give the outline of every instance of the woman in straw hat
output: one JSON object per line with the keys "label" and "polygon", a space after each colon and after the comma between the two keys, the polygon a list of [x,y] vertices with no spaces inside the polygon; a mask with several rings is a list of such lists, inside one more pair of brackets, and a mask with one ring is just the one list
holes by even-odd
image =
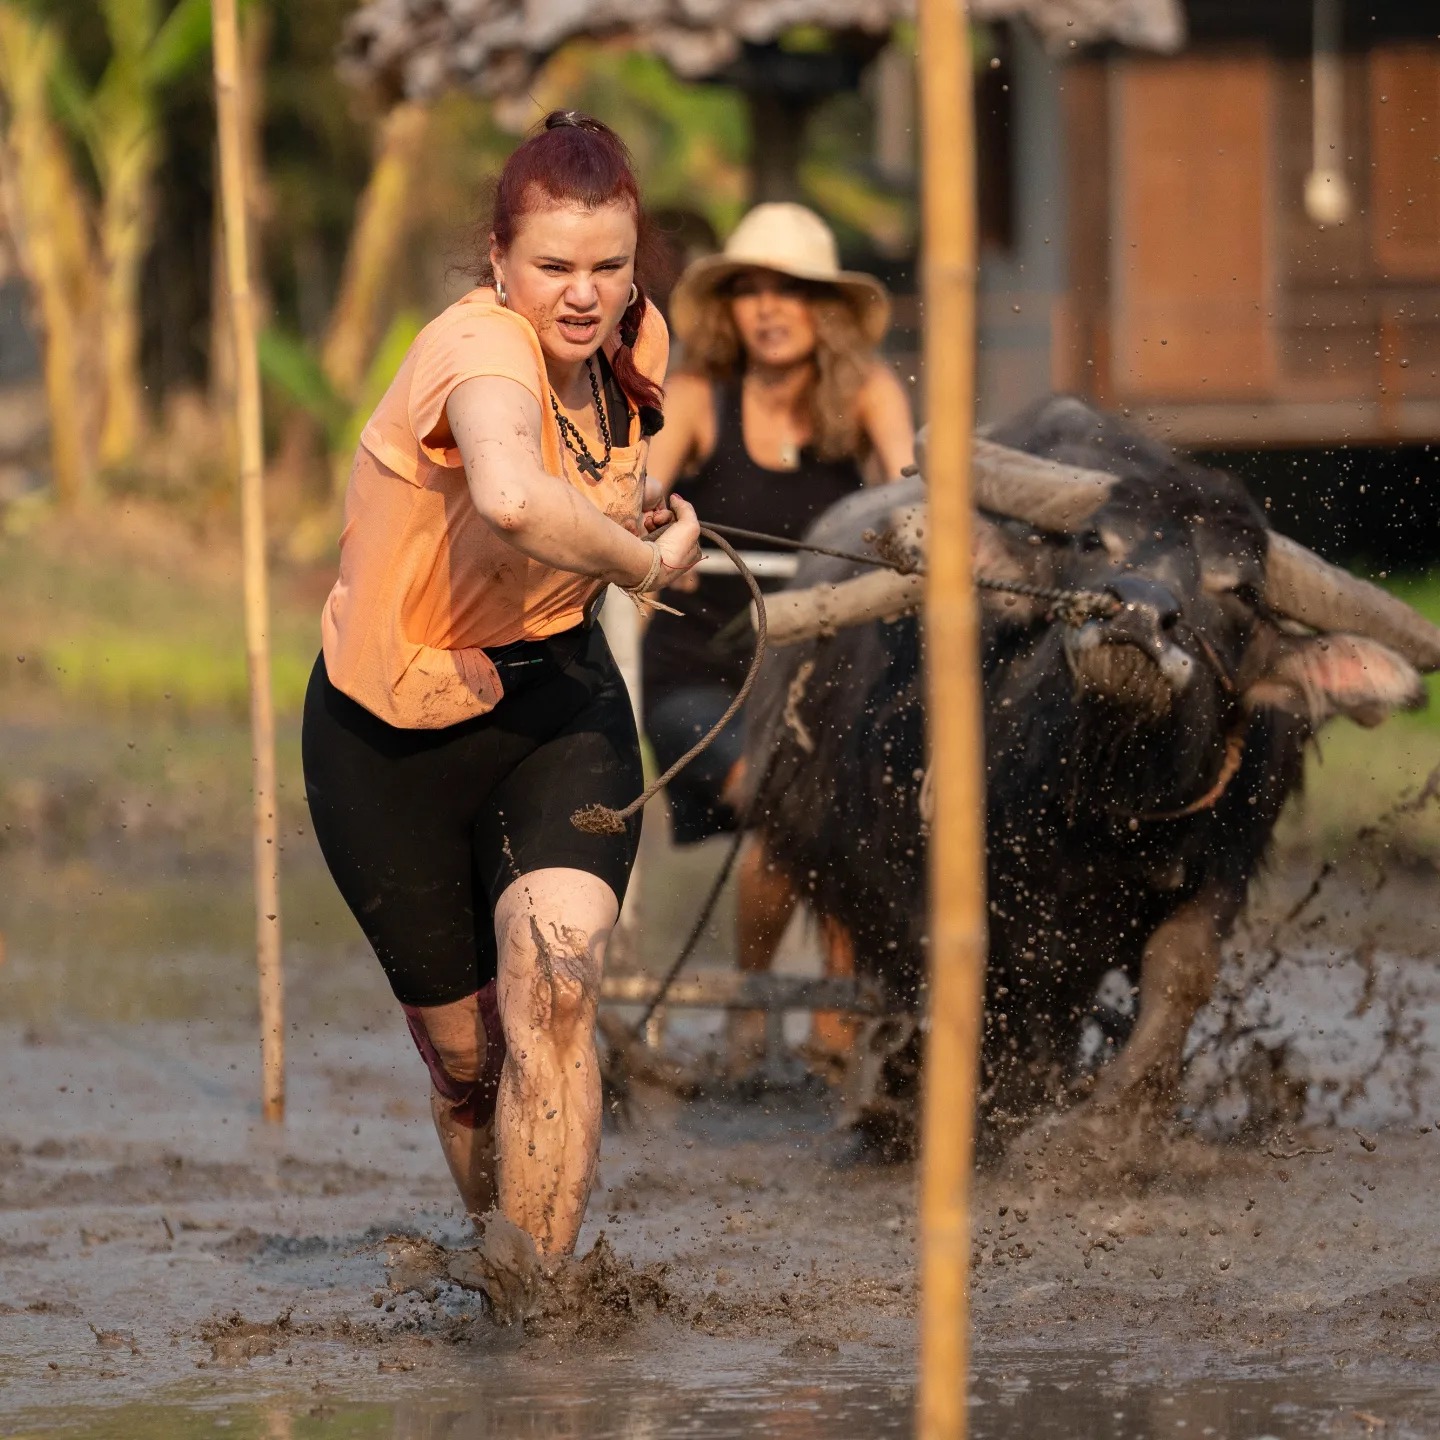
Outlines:
{"label": "woman in straw hat", "polygon": [[[913,419],[904,389],[874,353],[890,321],[890,296],[874,276],[840,270],[834,236],[819,215],[797,204],[761,204],[746,215],[721,252],[690,264],[669,301],[672,328],[684,346],[684,368],[667,381],[666,427],[655,439],[649,460],[649,476],[667,491],[683,476],[687,494],[705,519],[797,539],[823,510],[864,484],[893,480],[913,459]],[[645,727],[660,763],[667,766],[716,721],[743,678],[747,657],[715,655],[709,642],[748,600],[742,583],[728,575],[689,576],[683,616],[655,615],[644,641]],[[686,845],[735,826],[732,801],[739,777],[742,727],[738,721],[669,787],[675,840]],[[739,957],[742,968],[765,969],[796,904],[795,886],[753,839],[746,842],[740,859]],[[760,1016],[739,1017],[732,1031],[731,1063],[749,1065],[761,1033]],[[821,1050],[843,1049],[848,1033],[835,1017],[818,1017],[814,1043]],[[849,969],[839,936],[830,938],[831,970]]]}

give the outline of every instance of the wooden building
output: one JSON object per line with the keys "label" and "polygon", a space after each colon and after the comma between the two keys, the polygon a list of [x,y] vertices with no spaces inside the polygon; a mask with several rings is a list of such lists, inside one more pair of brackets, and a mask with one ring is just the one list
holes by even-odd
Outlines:
{"label": "wooden building", "polygon": [[1440,13],[1431,6],[1382,0],[1189,0],[1187,46],[1169,57],[1118,49],[1056,60],[1017,34],[1006,62],[1013,86],[1006,162],[1015,214],[1009,238],[985,257],[982,341],[983,407],[996,415],[1048,388],[1069,391],[1134,415],[1177,444],[1221,448],[1390,445],[1440,440]]}
{"label": "wooden building", "polygon": [[[1057,388],[1139,414],[1161,433],[1188,446],[1252,448],[1325,444],[1384,445],[1440,439],[1440,10],[1419,0],[971,0],[973,15],[990,26],[991,59],[979,75],[983,252],[980,282],[980,408],[990,419]],[[894,24],[914,11],[910,0],[746,0],[720,7],[665,0],[536,6],[505,0],[477,10],[468,0],[369,0],[349,23],[346,68],[384,93],[423,96],[454,85],[496,95],[519,90],[556,45],[581,35],[620,36],[665,55],[681,74],[736,82],[755,102],[757,194],[792,187],[800,126],[759,123],[786,96],[799,116],[825,85],[856,83],[813,65],[801,84],[792,74],[803,58],[775,46],[786,29],[802,22],[835,30],[835,55],[862,63],[880,52]],[[915,372],[921,324],[913,266],[875,261],[900,292],[892,355],[907,377]],[[1307,176],[1320,167],[1326,174],[1307,210]],[[903,126],[887,146],[903,152]]]}

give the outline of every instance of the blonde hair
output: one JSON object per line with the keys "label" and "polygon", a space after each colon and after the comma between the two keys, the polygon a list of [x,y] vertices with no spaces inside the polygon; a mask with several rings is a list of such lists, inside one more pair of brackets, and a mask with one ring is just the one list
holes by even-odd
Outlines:
{"label": "blonde hair", "polygon": [[[807,397],[812,426],[812,445],[822,459],[866,458],[871,444],[857,416],[857,396],[877,363],[873,346],[865,338],[857,309],[836,289],[821,282],[806,282],[807,300],[816,329],[815,378]],[[733,318],[729,290],[722,285],[698,301],[695,321],[685,339],[684,371],[721,384],[734,379],[744,370],[744,349]]]}

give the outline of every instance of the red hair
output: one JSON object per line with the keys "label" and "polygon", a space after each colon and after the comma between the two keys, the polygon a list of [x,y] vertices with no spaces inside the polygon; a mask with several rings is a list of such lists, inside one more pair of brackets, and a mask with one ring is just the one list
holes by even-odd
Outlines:
{"label": "red hair", "polygon": [[557,111],[547,115],[541,125],[512,153],[495,181],[490,222],[482,236],[482,259],[476,276],[480,284],[494,285],[494,271],[489,259],[490,236],[501,253],[510,249],[520,219],[547,201],[593,208],[619,203],[633,212],[637,229],[635,268],[636,299],[623,314],[619,329],[620,345],[611,362],[617,381],[641,410],[661,410],[664,391],[636,367],[633,350],[647,302],[645,282],[660,258],[662,248],[644,210],[630,152],[616,133],[598,119],[572,111]]}

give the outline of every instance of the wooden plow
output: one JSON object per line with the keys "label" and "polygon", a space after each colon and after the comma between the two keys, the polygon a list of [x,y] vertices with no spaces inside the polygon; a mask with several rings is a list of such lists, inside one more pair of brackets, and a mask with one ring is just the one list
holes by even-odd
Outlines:
{"label": "wooden plow", "polygon": [[[598,1028],[610,1052],[609,1079],[614,1088],[626,1092],[632,1080],[687,1098],[698,1094],[710,1083],[696,1068],[666,1053],[664,1046],[665,1015],[671,1008],[716,1011],[760,1011],[766,1016],[765,1045],[757,1075],[762,1084],[780,1089],[790,1085],[804,1072],[787,1050],[783,1031],[785,1016],[793,1011],[838,1012],[874,1020],[894,1013],[877,986],[867,980],[837,977],[807,977],[703,967],[665,986],[660,977],[640,974],[607,975],[602,983]],[[636,1009],[651,1012],[642,1036],[636,1037],[633,1020],[618,1012]]]}

